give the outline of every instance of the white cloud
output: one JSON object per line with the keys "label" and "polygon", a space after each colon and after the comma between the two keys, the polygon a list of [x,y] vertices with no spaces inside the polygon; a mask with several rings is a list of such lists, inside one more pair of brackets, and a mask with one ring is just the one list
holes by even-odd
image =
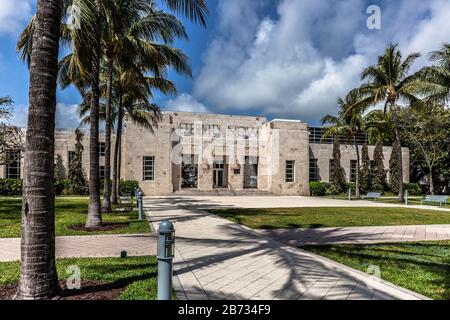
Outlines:
{"label": "white cloud", "polygon": [[418,0],[385,1],[381,3],[383,22],[381,31],[367,29],[366,24],[368,3],[364,0],[332,1],[326,0],[280,0],[277,9],[277,16],[266,16],[266,12],[261,9],[261,0],[238,1],[230,0],[218,3],[219,24],[217,34],[210,44],[204,56],[204,65],[195,83],[193,94],[195,98],[211,106],[212,111],[224,112],[228,109],[238,109],[244,112],[298,118],[306,121],[317,120],[327,113],[333,113],[337,110],[336,101],[351,89],[359,85],[361,72],[364,67],[375,62],[376,56],[380,54],[390,42],[398,42],[405,53],[420,50],[425,56],[416,67],[426,64],[426,52],[437,49],[443,41],[450,41],[450,2],[445,0],[422,1]]}
{"label": "white cloud", "polygon": [[[56,110],[56,128],[73,129],[79,127],[80,120],[77,109],[78,105],[74,104],[70,104],[58,103]],[[16,126],[23,127],[27,127],[28,119],[28,106],[22,105],[18,105],[14,107],[13,116],[10,123]]]}
{"label": "white cloud", "polygon": [[0,36],[6,34],[11,34],[15,36],[22,30],[31,18],[35,3],[35,0],[0,0]]}
{"label": "white cloud", "polygon": [[198,112],[205,113],[209,111],[206,106],[196,100],[191,95],[183,93],[178,96],[174,99],[168,100],[165,104],[164,109],[168,111],[175,111],[194,112]]}

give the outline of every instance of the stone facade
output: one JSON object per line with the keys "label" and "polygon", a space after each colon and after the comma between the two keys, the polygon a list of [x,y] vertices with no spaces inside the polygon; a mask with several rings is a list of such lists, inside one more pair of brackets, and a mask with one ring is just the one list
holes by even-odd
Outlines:
{"label": "stone facade", "polygon": [[[226,190],[238,194],[243,192],[268,193],[279,195],[309,195],[310,167],[310,160],[316,159],[318,170],[318,180],[328,182],[330,162],[333,145],[312,140],[308,124],[292,120],[276,120],[268,121],[263,117],[256,117],[176,112],[164,112],[161,120],[152,132],[135,124],[130,121],[126,121],[121,147],[122,158],[121,165],[121,178],[127,180],[137,180],[145,195],[168,195],[178,192],[208,192],[216,190]],[[69,152],[74,150],[75,136],[73,132],[57,130],[56,135],[56,167],[61,177],[67,177],[69,158]],[[351,177],[351,161],[357,160],[354,146],[341,145],[341,164],[345,170],[348,182]],[[87,133],[84,138],[83,166],[88,178],[89,166],[89,137]],[[404,172],[405,182],[409,182],[409,150],[403,147]],[[385,166],[387,170],[392,147],[384,147]],[[369,146],[369,154],[372,159],[374,146]],[[5,167],[0,173],[0,177],[6,177]],[[100,165],[104,167],[104,157],[100,156]],[[102,134],[99,141],[104,141]],[[114,146],[115,136],[112,140]]]}

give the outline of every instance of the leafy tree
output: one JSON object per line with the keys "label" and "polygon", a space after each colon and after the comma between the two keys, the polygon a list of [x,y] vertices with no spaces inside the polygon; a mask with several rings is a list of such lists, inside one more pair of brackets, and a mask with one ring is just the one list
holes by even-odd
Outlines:
{"label": "leafy tree", "polygon": [[54,136],[59,43],[60,31],[60,24],[63,10],[62,1],[58,0],[38,0],[34,30],[32,35],[33,49],[30,58],[29,111],[26,138],[23,187],[21,245],[21,268],[19,284],[16,299],[46,299],[55,296],[59,290],[58,278],[55,262],[55,227],[54,192],[53,188],[54,180]]}
{"label": "leafy tree", "polygon": [[0,165],[4,165],[8,163],[13,160],[18,160],[16,159],[12,159],[8,156],[7,151],[13,150],[22,151],[24,147],[23,135],[21,131],[18,127],[10,125],[7,121],[11,118],[12,112],[11,106],[13,103],[12,99],[8,97],[0,97]]}
{"label": "leafy tree", "polygon": [[367,192],[371,191],[371,171],[370,164],[369,149],[367,144],[364,144],[363,148],[362,149],[362,166],[360,176],[361,174],[361,188],[363,191],[367,193]]}
{"label": "leafy tree", "polygon": [[74,156],[72,160],[69,165],[69,172],[68,176],[70,183],[70,190],[72,194],[77,195],[83,195],[87,193],[88,189],[86,180],[85,173],[82,166],[82,156],[84,148],[83,145],[83,141],[84,135],[82,131],[76,128],[75,133],[76,142],[75,147]]}
{"label": "leafy tree", "polygon": [[428,173],[429,192],[434,195],[434,177],[442,175],[441,168],[445,161],[449,160],[450,140],[450,111],[444,107],[440,106],[435,106],[425,111],[417,110],[406,110],[401,114],[402,130],[402,138],[410,148],[411,158],[415,164],[421,167],[422,171]]}
{"label": "leafy tree", "polygon": [[[384,104],[384,114],[390,113],[393,125],[393,128],[396,144],[401,146],[400,126],[398,118],[398,113],[401,108],[401,103],[405,103],[415,106],[420,106],[421,102],[417,97],[424,89],[418,73],[409,75],[409,71],[416,59],[420,57],[420,53],[414,53],[409,55],[404,59],[397,45],[391,44],[378,59],[377,64],[366,68],[362,74],[362,80],[368,81],[355,91],[362,97],[359,102],[353,107],[365,111],[374,106]],[[403,171],[399,169],[399,179],[398,198],[402,203],[404,199],[403,188]],[[401,153],[397,154],[398,167],[403,168],[403,161]]]}
{"label": "leafy tree", "polygon": [[391,158],[390,156],[389,167],[389,187],[392,192],[397,193],[398,193],[401,184],[400,179],[400,173],[402,169],[399,165],[399,163],[398,158],[401,157],[401,148],[397,141],[395,141],[392,147]]}
{"label": "leafy tree", "polygon": [[384,164],[383,143],[380,139],[376,145],[374,151],[373,162],[374,160],[373,166],[371,169],[371,173],[372,191],[381,192],[382,194],[385,190],[387,185],[386,172]]}
{"label": "leafy tree", "polygon": [[330,179],[331,189],[333,194],[338,194],[342,193],[346,191],[346,183],[345,172],[341,165],[341,157],[339,137],[336,136],[334,140],[333,147],[333,161],[334,165]]}

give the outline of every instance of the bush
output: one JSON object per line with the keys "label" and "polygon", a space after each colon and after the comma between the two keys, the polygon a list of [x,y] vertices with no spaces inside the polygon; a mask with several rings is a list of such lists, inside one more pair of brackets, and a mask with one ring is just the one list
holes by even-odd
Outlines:
{"label": "bush", "polygon": [[0,195],[7,196],[18,196],[22,195],[22,190],[23,184],[21,179],[0,179]]}
{"label": "bush", "polygon": [[329,191],[329,184],[324,182],[310,182],[309,184],[311,197],[312,196],[326,196]]}
{"label": "bush", "polygon": [[420,185],[416,183],[409,183],[404,185],[406,191],[407,189],[409,194],[409,195],[416,196],[422,195],[423,193],[423,191]]}
{"label": "bush", "polygon": [[128,194],[132,196],[134,196],[135,189],[140,187],[138,181],[130,180],[121,180],[119,184],[119,191],[120,195]]}
{"label": "bush", "polygon": [[66,179],[59,179],[55,181],[54,185],[55,195],[66,195],[70,193],[69,191],[70,187],[70,180]]}

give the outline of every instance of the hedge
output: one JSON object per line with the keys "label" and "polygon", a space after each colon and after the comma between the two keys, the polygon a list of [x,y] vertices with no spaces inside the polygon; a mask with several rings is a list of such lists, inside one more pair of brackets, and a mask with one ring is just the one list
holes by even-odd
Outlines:
{"label": "hedge", "polygon": [[329,191],[329,184],[324,182],[310,182],[309,184],[311,197],[312,196],[325,196]]}
{"label": "hedge", "polygon": [[415,183],[409,183],[404,185],[406,191],[407,189],[410,196],[416,196],[423,195],[423,191],[421,186],[419,184]]}
{"label": "hedge", "polygon": [[22,189],[23,183],[21,179],[0,179],[0,195],[7,196],[18,196],[22,195]]}
{"label": "hedge", "polygon": [[128,194],[134,197],[134,192],[136,188],[139,188],[139,184],[138,181],[130,180],[121,180],[119,184],[119,192],[121,195]]}

